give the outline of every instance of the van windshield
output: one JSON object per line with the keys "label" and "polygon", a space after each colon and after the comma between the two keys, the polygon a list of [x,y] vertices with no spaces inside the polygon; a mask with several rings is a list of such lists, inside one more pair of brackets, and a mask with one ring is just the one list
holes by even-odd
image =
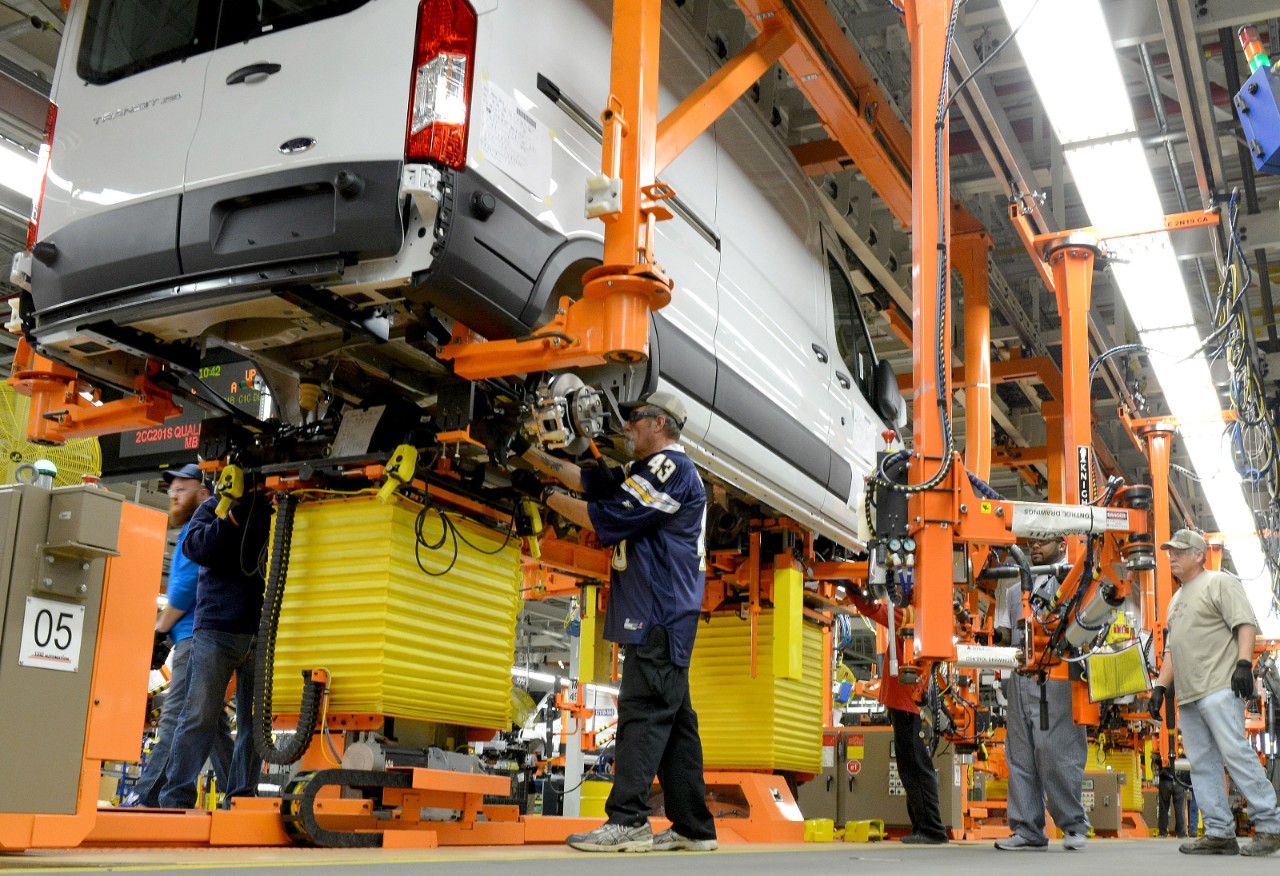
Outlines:
{"label": "van windshield", "polygon": [[314,22],[351,11],[372,0],[195,0],[90,0],[77,60],[77,74],[87,82],[103,84],[226,45],[243,42],[284,29]]}

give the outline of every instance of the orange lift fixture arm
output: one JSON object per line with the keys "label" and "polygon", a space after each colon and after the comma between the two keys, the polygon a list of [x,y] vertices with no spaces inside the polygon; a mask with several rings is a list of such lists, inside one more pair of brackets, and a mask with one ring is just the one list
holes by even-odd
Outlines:
{"label": "orange lift fixture arm", "polygon": [[165,420],[182,414],[182,408],[173,403],[169,392],[154,385],[147,374],[139,375],[134,382],[134,395],[105,403],[97,400],[95,390],[90,400],[80,394],[88,388],[78,380],[76,372],[35,353],[24,337],[19,342],[8,383],[20,394],[29,396],[31,403],[27,435],[29,442],[45,445],[60,445],[71,439],[88,438],[126,430],[161,425]]}
{"label": "orange lift fixture arm", "polygon": [[727,63],[662,120],[658,116],[659,58],[661,0],[614,0],[610,97],[603,113],[602,173],[589,182],[588,214],[604,221],[605,263],[585,275],[583,297],[576,302],[564,296],[552,321],[528,337],[488,341],[459,328],[449,343],[437,351],[442,359],[453,360],[455,373],[470,380],[614,362],[639,363],[649,356],[649,314],[669,303],[672,284],[654,258],[656,223],[673,215],[664,203],[675,191],[657,180],[657,175],[753,85],[792,46],[793,36],[766,21],[758,38]]}

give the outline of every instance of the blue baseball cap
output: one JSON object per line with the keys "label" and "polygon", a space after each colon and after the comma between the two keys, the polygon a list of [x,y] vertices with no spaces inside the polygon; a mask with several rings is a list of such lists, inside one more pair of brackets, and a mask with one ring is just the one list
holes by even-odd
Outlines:
{"label": "blue baseball cap", "polygon": [[179,467],[162,470],[161,474],[166,483],[172,483],[172,481],[179,478],[195,480],[206,486],[210,485],[205,473],[197,464],[189,463]]}

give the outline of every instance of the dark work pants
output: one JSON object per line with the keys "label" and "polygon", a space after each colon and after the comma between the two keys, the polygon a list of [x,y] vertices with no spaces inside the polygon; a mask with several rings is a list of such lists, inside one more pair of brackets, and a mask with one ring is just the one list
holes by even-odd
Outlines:
{"label": "dark work pants", "polygon": [[679,835],[696,840],[716,838],[715,823],[706,805],[702,752],[697,717],[690,701],[688,667],[678,667],[670,661],[666,632],[660,627],[653,629],[644,645],[625,645],[623,674],[619,690],[614,784],[605,807],[610,822],[629,826],[645,823],[651,811],[647,801],[655,775],[664,793],[665,814]]}
{"label": "dark work pants", "polygon": [[896,709],[889,707],[888,711],[893,729],[898,770],[905,792],[908,811],[913,833],[937,839],[948,839],[948,834],[940,814],[937,778],[933,762],[923,737],[921,720],[919,714]]}
{"label": "dark work pants", "polygon": [[1170,804],[1172,803],[1174,814],[1174,835],[1180,837],[1186,836],[1186,788],[1174,780],[1162,778],[1159,782],[1158,817],[1158,834],[1162,836],[1168,834]]}

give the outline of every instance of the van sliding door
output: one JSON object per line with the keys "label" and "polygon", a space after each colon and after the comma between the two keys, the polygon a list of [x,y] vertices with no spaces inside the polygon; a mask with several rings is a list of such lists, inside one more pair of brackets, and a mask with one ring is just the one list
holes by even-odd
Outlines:
{"label": "van sliding door", "polygon": [[816,208],[808,191],[809,185],[763,121],[741,103],[715,125],[720,152],[717,220],[724,242],[719,288],[720,316],[714,344],[720,365],[716,390],[716,412],[711,431],[717,445],[729,449],[802,522],[822,506],[831,465],[828,381],[832,351],[822,324],[826,316]]}

